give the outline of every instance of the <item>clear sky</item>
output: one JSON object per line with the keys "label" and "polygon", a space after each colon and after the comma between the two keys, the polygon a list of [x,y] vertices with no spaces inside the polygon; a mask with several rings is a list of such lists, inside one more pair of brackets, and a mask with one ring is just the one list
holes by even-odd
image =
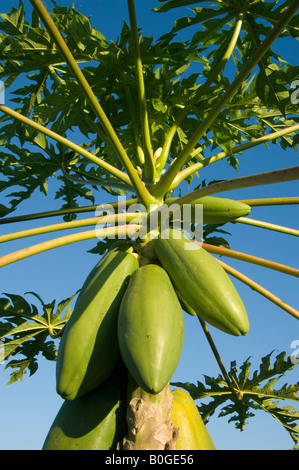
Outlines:
{"label": "clear sky", "polygon": [[[40,357],[39,370],[31,377],[25,376],[22,383],[4,386],[9,379],[8,371],[0,364],[0,411],[1,417],[0,440],[0,450],[40,449],[62,401],[55,391],[55,365]],[[59,301],[71,295],[80,287],[97,260],[96,256],[86,252],[96,244],[93,240],[53,250],[1,268],[1,293],[11,293],[23,295],[27,292],[33,291],[39,294],[45,302]],[[294,353],[291,344],[299,338],[298,321],[266,299],[239,282],[234,280],[248,312],[251,327],[247,337],[232,337],[210,327],[210,329],[225,365],[229,368],[230,362],[236,360],[239,366],[250,356],[253,370],[259,366],[260,358],[273,351],[273,358],[284,350],[289,355]],[[264,413],[257,413],[256,418],[251,419],[243,432],[236,430],[233,423],[228,424],[227,418],[211,417],[208,427],[217,449],[269,449],[288,449],[294,445],[285,430],[272,418]],[[298,238],[240,224],[231,224],[225,228],[232,234],[228,238],[233,249],[282,263],[294,267],[298,267]],[[185,343],[180,363],[172,381],[197,383],[204,380],[205,375],[216,377],[220,372],[197,319],[186,315]],[[239,159],[240,163],[238,173],[222,161],[213,165],[213,179],[229,178],[298,165],[298,153],[291,150],[285,151],[274,145],[247,150]],[[115,40],[124,20],[128,21],[126,2],[122,0],[114,0],[99,2],[88,0],[71,1],[61,0],[58,5],[69,6],[73,3],[78,10],[92,18],[92,23],[110,40]],[[239,270],[293,306],[298,309],[298,279],[280,273],[239,261],[226,259],[227,263]],[[157,38],[164,32],[169,30],[178,12],[156,15],[148,8],[158,6],[159,1],[137,0],[136,5],[139,27],[143,29],[144,35],[153,35]],[[250,217],[299,229],[299,206],[282,206],[280,207],[254,208]],[[240,199],[298,195],[299,183],[295,182],[245,189],[221,194],[225,196]],[[56,209],[55,187],[52,183],[47,198],[38,193],[31,199],[26,201],[13,215]],[[27,239],[0,245],[0,255],[28,246],[30,243]],[[44,221],[0,226],[1,233],[7,233],[33,226],[43,225]],[[277,384],[298,382],[298,366]],[[112,200],[103,192],[99,192],[97,203],[108,202]],[[211,179],[211,169],[202,171],[202,178]],[[8,6],[6,12],[13,6],[18,7],[18,0],[12,0]],[[53,218],[44,223],[56,223],[62,219]],[[289,51],[290,61],[299,51]],[[28,295],[28,301],[38,305],[35,298]],[[49,235],[39,239],[35,243],[53,237]],[[6,4],[2,3],[0,8],[3,13]],[[32,11],[27,0],[23,3]]]}

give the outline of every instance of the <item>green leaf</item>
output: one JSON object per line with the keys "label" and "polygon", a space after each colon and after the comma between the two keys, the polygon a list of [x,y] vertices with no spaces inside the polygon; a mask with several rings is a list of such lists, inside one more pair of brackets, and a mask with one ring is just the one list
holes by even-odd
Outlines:
{"label": "green leaf", "polygon": [[161,12],[165,12],[175,8],[186,6],[193,4],[199,3],[202,0],[159,0],[159,1],[164,3],[164,4],[155,8],[154,11]]}
{"label": "green leaf", "polygon": [[251,364],[249,358],[237,369],[236,361],[232,361],[228,375],[239,399],[234,395],[225,379],[220,374],[216,379],[205,375],[205,383],[199,382],[195,384],[177,382],[173,384],[187,390],[196,401],[211,397],[210,403],[201,403],[198,407],[204,421],[208,421],[213,414],[220,408],[219,417],[229,417],[228,421],[235,423],[235,427],[242,431],[250,418],[254,416],[257,410],[265,411],[275,418],[289,434],[296,445],[299,441],[299,410],[289,405],[281,406],[281,401],[299,402],[299,383],[289,385],[285,384],[279,388],[274,388],[278,381],[295,366],[285,352],[278,354],[273,364],[271,362],[273,351],[271,353],[262,358],[259,369],[254,370],[251,377]]}
{"label": "green leaf", "polygon": [[77,293],[59,303],[55,312],[55,301],[49,304],[45,304],[38,294],[31,292],[26,293],[35,296],[39,301],[42,307],[42,313],[39,313],[37,305],[29,304],[25,298],[19,295],[13,294],[4,294],[7,296],[0,298],[0,317],[2,320],[0,323],[0,338],[4,345],[4,360],[6,361],[5,368],[9,367],[13,369],[9,383],[13,383],[18,380],[22,380],[24,374],[28,370],[31,376],[38,368],[38,363],[37,358],[40,353],[48,360],[55,361],[57,353],[57,341],[54,340],[60,336],[65,324],[71,315],[71,303]]}

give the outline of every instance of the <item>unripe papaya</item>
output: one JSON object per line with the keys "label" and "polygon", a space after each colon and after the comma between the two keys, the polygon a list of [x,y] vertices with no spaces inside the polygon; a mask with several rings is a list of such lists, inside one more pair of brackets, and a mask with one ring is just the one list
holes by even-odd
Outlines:
{"label": "unripe papaya", "polygon": [[186,391],[182,389],[176,389],[171,392],[173,396],[172,421],[174,425],[179,431],[178,437],[175,443],[176,450],[215,450],[215,447],[210,435],[204,424],[197,407],[190,394]]}
{"label": "unripe papaya", "polygon": [[99,386],[111,373],[120,357],[117,336],[117,322],[119,307],[130,277],[133,271],[138,268],[138,260],[133,254],[123,251],[114,251],[106,254],[92,270],[83,285],[78,297],[72,314],[64,330],[59,348],[56,366],[56,383],[57,391],[64,399],[71,400],[88,392]]}
{"label": "unripe papaya", "polygon": [[[196,222],[196,206],[202,204],[203,216],[203,224],[223,224],[234,220],[240,217],[244,217],[248,215],[251,211],[251,207],[246,204],[239,201],[234,200],[227,198],[218,197],[210,196],[206,196],[199,198],[190,203],[191,209],[191,218],[190,222]],[[168,205],[170,203],[172,204],[176,202],[176,198],[169,198],[165,201]],[[182,214],[183,217],[183,211]]]}
{"label": "unripe papaya", "polygon": [[163,231],[154,241],[156,254],[161,264],[167,272],[177,290],[186,302],[197,314],[201,318],[222,331],[236,336],[248,334],[249,329],[248,317],[243,303],[236,289],[229,276],[215,258],[203,248],[189,239],[180,231],[170,230]]}
{"label": "unripe papaya", "polygon": [[135,381],[144,390],[149,393],[160,393],[168,383],[178,365],[182,349],[184,337],[184,322],[183,311],[168,275],[160,266],[153,264],[147,264],[135,270],[131,277],[120,307],[118,323],[118,339],[122,358]]}
{"label": "unripe papaya", "polygon": [[112,376],[98,388],[86,394],[71,401],[64,401],[53,422],[43,445],[43,450],[115,450],[117,443],[122,440],[126,432],[126,420],[125,416],[126,410],[124,393],[125,389],[118,377]]}

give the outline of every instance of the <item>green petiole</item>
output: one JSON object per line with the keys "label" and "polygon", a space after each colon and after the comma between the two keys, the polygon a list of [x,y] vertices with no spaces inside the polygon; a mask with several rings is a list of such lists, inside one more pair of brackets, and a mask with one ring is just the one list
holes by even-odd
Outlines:
{"label": "green petiole", "polygon": [[110,227],[99,229],[95,229],[88,231],[77,233],[54,239],[43,242],[39,244],[28,247],[0,257],[0,267],[2,267],[12,263],[49,250],[60,247],[77,242],[96,238],[101,239],[120,236],[133,236],[135,232],[139,229],[139,225],[132,224],[118,227]]}
{"label": "green petiole", "polygon": [[245,217],[241,217],[237,219],[235,219],[235,222],[238,222],[262,228],[280,232],[283,233],[296,236],[299,236],[299,230],[294,229],[274,224]]}
{"label": "green petiole", "polygon": [[299,277],[299,270],[282,264],[251,255],[239,252],[229,249],[221,247],[210,245],[202,242],[202,247],[211,253],[236,259],[254,264],[281,272],[285,274],[291,275],[295,277]]}
{"label": "green petiole", "polygon": [[114,214],[97,217],[87,218],[70,222],[66,222],[50,225],[35,228],[12,233],[7,234],[0,236],[0,243],[19,239],[41,234],[50,233],[56,231],[65,230],[82,227],[108,224],[119,225],[126,224],[133,220],[139,213],[122,213],[120,214]]}
{"label": "green petiole", "polygon": [[42,133],[48,137],[53,139],[58,142],[73,150],[112,174],[126,184],[132,186],[130,178],[123,172],[101,159],[97,157],[90,152],[85,149],[53,131],[32,120],[8,107],[4,105],[0,105],[0,111],[4,111],[3,112],[31,127],[37,131]]}
{"label": "green petiole", "polygon": [[242,202],[252,207],[264,206],[279,205],[288,205],[299,204],[299,197],[276,197],[272,198],[266,198],[254,199],[240,200],[240,202]]}
{"label": "green petiole", "polygon": [[127,0],[132,36],[131,36],[133,47],[135,63],[136,75],[140,109],[141,115],[141,124],[143,136],[144,148],[144,162],[146,178],[149,182],[153,182],[155,178],[155,172],[153,158],[153,153],[150,134],[148,115],[147,110],[145,88],[143,76],[143,70],[139,44],[139,39],[136,16],[135,5],[134,0]]}
{"label": "green petiole", "polygon": [[[172,184],[171,189],[173,189],[179,185],[184,179],[193,174],[202,168],[225,158],[229,157],[229,153],[222,151],[191,166],[186,168],[178,173],[175,178]],[[235,155],[243,151],[276,139],[285,135],[290,134],[299,130],[299,124],[280,130],[246,143],[239,145],[232,149],[232,154]],[[201,151],[201,148],[198,150]]]}
{"label": "green petiole", "polygon": [[[61,216],[69,214],[74,214],[88,212],[95,212],[102,204],[94,205],[73,208],[63,209],[36,213],[4,218],[0,218],[0,225],[5,224],[18,222],[22,222],[30,220],[34,220],[42,218]],[[124,207],[127,209],[130,205],[138,203],[138,198],[129,199],[124,202]],[[106,204],[111,208],[117,209],[119,204],[120,203],[116,202]],[[122,205],[123,208],[123,202]]]}
{"label": "green petiole", "polygon": [[247,285],[252,289],[259,293],[269,300],[274,303],[282,309],[284,310],[294,317],[294,318],[299,319],[299,312],[295,309],[261,286],[257,283],[225,263],[217,259],[217,260],[222,266],[226,272]]}
{"label": "green petiole", "polygon": [[299,179],[299,166],[289,168],[247,176],[228,180],[217,183],[214,183],[196,190],[176,199],[176,203],[182,206],[184,204],[189,203],[200,197],[225,191],[269,184],[279,183],[297,180]]}

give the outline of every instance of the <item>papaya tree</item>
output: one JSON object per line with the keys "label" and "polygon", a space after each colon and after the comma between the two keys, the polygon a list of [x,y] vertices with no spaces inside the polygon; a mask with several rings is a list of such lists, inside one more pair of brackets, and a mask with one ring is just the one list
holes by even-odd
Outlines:
{"label": "papaya tree", "polygon": [[[299,66],[293,63],[298,38],[299,0],[268,1],[256,0],[202,2],[198,0],[123,1],[124,14],[116,40],[105,35],[101,16],[91,19],[72,6],[47,5],[40,0],[20,1],[8,12],[1,12],[0,77],[1,81],[0,150],[2,204],[0,210],[2,231],[0,264],[3,281],[13,272],[26,279],[25,264],[37,262],[34,268],[51,297],[68,284],[73,288],[58,301],[45,301],[34,285],[29,293],[17,291],[15,284],[0,297],[0,359],[11,372],[9,384],[36,373],[41,356],[53,363],[56,373],[56,390],[63,402],[44,441],[43,449],[154,450],[214,450],[216,446],[209,425],[216,410],[242,431],[249,418],[261,411],[274,418],[288,434],[295,449],[299,440],[298,411],[291,404],[298,403],[299,383],[274,387],[284,374],[292,374],[299,361],[296,352],[279,351],[275,358],[267,351],[251,376],[251,357],[238,366],[243,344],[250,338],[250,356],[256,356],[261,335],[280,335],[283,328],[288,328],[293,350],[298,348],[298,312],[277,284],[268,273],[275,273],[292,285],[299,275],[296,265],[298,228],[294,216],[289,223],[272,223],[271,217],[295,214],[299,201],[298,193],[299,165],[284,162],[294,160],[298,138]],[[220,374],[212,378],[199,349],[186,360],[197,375],[194,384],[180,372],[183,349],[190,342],[198,326]],[[246,292],[251,292],[287,318],[280,329],[271,319],[262,323],[263,311],[253,311]],[[65,266],[69,247],[74,249],[67,276],[58,269],[49,283],[44,276],[57,255]],[[143,34],[143,7],[166,28],[157,34],[153,19],[149,35]],[[255,280],[247,273],[251,266],[257,267]],[[235,354],[226,365],[231,343]],[[265,256],[263,250],[275,250],[275,256]],[[271,158],[258,158],[267,149]],[[53,257],[38,265],[44,254]],[[35,201],[43,195],[41,211]]]}

